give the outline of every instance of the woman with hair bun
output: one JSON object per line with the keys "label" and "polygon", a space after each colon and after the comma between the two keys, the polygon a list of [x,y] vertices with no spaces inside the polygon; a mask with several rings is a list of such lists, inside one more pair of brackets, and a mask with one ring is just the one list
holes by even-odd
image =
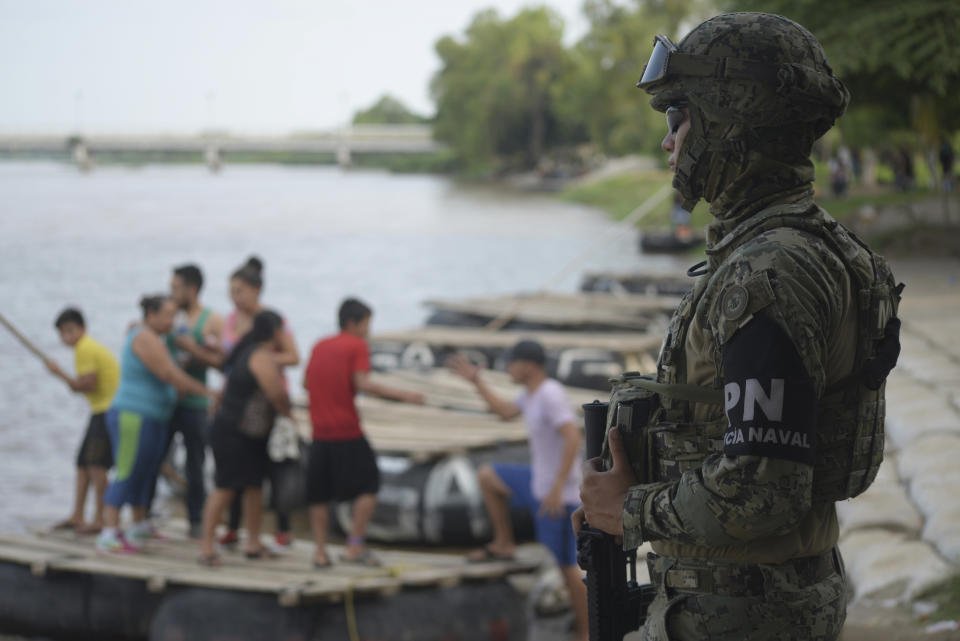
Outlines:
{"label": "woman with hair bun", "polygon": [[269,467],[267,443],[276,415],[290,417],[291,405],[280,370],[273,356],[286,337],[282,318],[273,311],[263,310],[254,317],[252,327],[236,345],[228,358],[225,368],[229,373],[221,404],[211,430],[211,443],[216,464],[215,491],[208,496],[204,511],[201,565],[216,565],[220,563],[214,547],[215,528],[226,506],[238,495],[242,496],[248,537],[245,553],[249,559],[265,558],[272,555],[260,540],[260,524],[262,509],[262,483]]}
{"label": "woman with hair bun", "polygon": [[[106,417],[115,463],[115,475],[104,494],[104,527],[95,543],[98,551],[110,553],[131,553],[139,551],[138,546],[152,536],[152,528],[146,518],[153,487],[165,452],[168,422],[175,406],[178,392],[216,398],[213,392],[178,368],[172,359],[163,338],[173,327],[176,305],[170,298],[161,295],[144,297],[140,303],[143,313],[143,321],[129,332],[122,352],[120,383]],[[120,510],[125,505],[131,505],[134,524],[123,534],[119,529]]]}
{"label": "woman with hair bun", "polygon": [[[259,302],[264,283],[264,265],[262,260],[256,256],[250,256],[247,261],[232,273],[229,283],[230,296],[236,308],[225,319],[221,342],[221,350],[227,360],[237,344],[252,327],[254,317],[265,308]],[[280,368],[299,364],[299,355],[293,335],[284,321],[283,326],[284,331],[281,340],[276,343],[270,353],[273,360]],[[222,545],[229,547],[236,545],[238,541],[238,530],[241,519],[241,497],[237,493],[230,507],[228,531],[217,541]],[[277,509],[276,514],[277,527],[275,537],[277,544],[285,546],[291,543],[289,515]],[[224,372],[229,374],[229,365],[224,362]],[[276,477],[271,473],[272,484]]]}
{"label": "woman with hair bun", "polygon": [[[222,340],[222,349],[227,358],[239,340],[252,328],[254,316],[265,308],[259,302],[264,283],[263,277],[264,267],[263,263],[257,256],[251,256],[246,263],[233,272],[230,278],[230,296],[236,308],[226,317]],[[286,332],[284,338],[273,353],[274,361],[281,366],[296,366],[299,362],[299,354],[291,332]]]}

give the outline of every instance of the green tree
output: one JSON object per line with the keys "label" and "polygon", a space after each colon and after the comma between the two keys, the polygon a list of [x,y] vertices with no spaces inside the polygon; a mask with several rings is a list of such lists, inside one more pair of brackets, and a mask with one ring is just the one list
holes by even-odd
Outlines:
{"label": "green tree", "polygon": [[359,125],[364,124],[423,124],[429,122],[429,119],[413,112],[409,109],[399,100],[389,95],[384,95],[370,107],[356,112],[353,118],[353,124]]}
{"label": "green tree", "polygon": [[707,0],[633,0],[624,4],[611,0],[586,0],[583,9],[591,28],[572,50],[575,71],[564,87],[560,112],[569,119],[578,113],[584,119],[590,139],[600,150],[613,155],[657,151],[664,132],[663,117],[647,105],[648,95],[635,86],[651,53],[654,36],[660,32],[676,39],[682,22],[690,20],[693,16],[710,12]]}
{"label": "green tree", "polygon": [[437,108],[434,130],[435,137],[450,144],[466,168],[472,171],[530,168],[536,165],[547,149],[583,138],[583,128],[577,120],[563,120],[556,108],[558,88],[571,70],[571,58],[562,41],[563,23],[559,16],[545,7],[524,9],[511,19],[502,19],[494,9],[478,13],[466,30],[463,38],[444,37],[435,44],[436,51],[442,62],[442,67],[432,80],[431,89]]}
{"label": "green tree", "polygon": [[662,117],[647,106],[645,94],[635,87],[644,63],[649,56],[654,35],[666,30],[666,21],[660,16],[652,19],[643,6],[637,5],[630,7],[616,4],[610,0],[587,0],[583,8],[591,26],[588,32],[572,50],[576,70],[563,90],[562,111],[568,118],[580,113],[585,120],[591,141],[601,150],[615,155],[655,150],[662,133]]}
{"label": "green tree", "polygon": [[[836,72],[849,85],[852,95],[851,114],[863,121],[871,119],[889,128],[911,128],[929,143],[941,134],[960,129],[960,4],[953,0],[873,0],[869,3],[856,0],[748,0],[736,4],[736,10],[756,10],[780,13],[804,25],[821,41]],[[882,138],[890,129],[878,133]]]}

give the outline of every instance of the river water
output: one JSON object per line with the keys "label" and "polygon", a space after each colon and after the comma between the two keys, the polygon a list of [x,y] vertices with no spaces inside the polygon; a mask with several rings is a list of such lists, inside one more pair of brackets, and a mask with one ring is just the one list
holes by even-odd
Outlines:
{"label": "river water", "polygon": [[[52,322],[63,307],[76,304],[85,313],[89,333],[118,354],[127,325],[137,317],[139,296],[167,289],[172,267],[190,261],[202,266],[206,279],[202,301],[225,314],[230,308],[227,292],[228,275],[254,253],[265,262],[263,303],[282,312],[291,326],[303,357],[316,339],[335,330],[338,303],[347,295],[357,295],[374,307],[373,329],[397,329],[421,324],[427,312],[419,303],[427,297],[454,297],[538,289],[566,263],[605,233],[612,241],[556,287],[561,291],[575,291],[583,269],[670,271],[680,266],[673,259],[638,256],[634,233],[615,234],[616,226],[598,211],[552,198],[459,184],[442,177],[398,175],[324,167],[230,166],[213,176],[200,166],[102,167],[83,175],[68,164],[0,162],[0,310],[43,350],[72,372],[72,352],[60,344]],[[89,413],[85,400],[46,372],[42,364],[0,327],[0,531],[22,531],[67,516],[71,502],[75,453]]]}

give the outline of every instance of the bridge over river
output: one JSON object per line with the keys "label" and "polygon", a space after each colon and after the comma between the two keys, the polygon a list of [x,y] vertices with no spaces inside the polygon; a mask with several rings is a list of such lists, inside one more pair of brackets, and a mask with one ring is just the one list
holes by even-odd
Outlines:
{"label": "bridge over river", "polygon": [[251,136],[227,134],[173,135],[86,135],[80,136],[36,135],[0,135],[0,154],[10,156],[48,156],[69,155],[80,167],[87,167],[99,155],[133,157],[163,154],[187,158],[195,153],[214,169],[233,155],[283,155],[290,158],[317,156],[328,154],[341,165],[350,165],[357,154],[428,154],[444,150],[446,146],[434,140],[430,125],[357,125],[322,132],[287,136]]}

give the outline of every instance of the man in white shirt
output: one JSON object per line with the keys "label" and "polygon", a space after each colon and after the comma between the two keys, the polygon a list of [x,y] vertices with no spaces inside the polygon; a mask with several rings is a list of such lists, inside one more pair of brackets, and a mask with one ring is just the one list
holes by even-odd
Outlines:
{"label": "man in white shirt", "polygon": [[506,421],[522,415],[529,433],[531,464],[500,464],[486,465],[478,470],[478,478],[493,530],[493,541],[468,556],[471,562],[495,561],[513,558],[516,544],[510,519],[510,507],[528,508],[534,521],[537,541],[549,548],[562,572],[576,617],[576,639],[586,641],[588,635],[586,611],[586,590],[576,560],[576,540],[568,518],[579,505],[580,466],[575,463],[580,459],[582,435],[563,385],[548,376],[544,367],[546,359],[543,347],[535,341],[525,340],[516,344],[509,353],[507,371],[515,382],[524,386],[524,392],[513,402],[496,395],[482,380],[480,369],[460,353],[450,358],[449,365],[453,372],[473,383],[492,411]]}

